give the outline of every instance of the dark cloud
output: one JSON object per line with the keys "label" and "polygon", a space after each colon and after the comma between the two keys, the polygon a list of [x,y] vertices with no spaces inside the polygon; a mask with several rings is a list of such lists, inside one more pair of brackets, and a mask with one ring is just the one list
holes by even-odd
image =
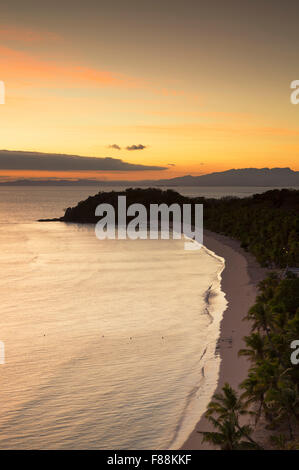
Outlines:
{"label": "dark cloud", "polygon": [[141,144],[137,145],[135,145],[127,146],[126,149],[130,151],[135,150],[142,150],[146,148],[146,146]]}
{"label": "dark cloud", "polygon": [[16,151],[0,150],[0,170],[30,170],[53,171],[82,171],[86,170],[105,171],[130,171],[161,170],[167,169],[166,167],[154,166],[148,166],[140,164],[132,164],[119,159],[111,158],[85,157],[74,155],[56,154],[21,151]]}
{"label": "dark cloud", "polygon": [[108,148],[119,150],[121,150],[121,147],[120,146],[116,144],[111,144],[113,145],[109,145]]}
{"label": "dark cloud", "polygon": [[176,165],[172,163],[168,163],[168,166],[174,166],[172,167],[176,166]]}
{"label": "dark cloud", "polygon": [[[137,150],[142,150],[146,148],[147,148],[147,146],[140,144],[138,145],[133,145],[125,147],[125,149],[130,151]],[[121,147],[117,144],[111,144],[113,145],[109,145],[108,148],[119,150],[121,150]]]}

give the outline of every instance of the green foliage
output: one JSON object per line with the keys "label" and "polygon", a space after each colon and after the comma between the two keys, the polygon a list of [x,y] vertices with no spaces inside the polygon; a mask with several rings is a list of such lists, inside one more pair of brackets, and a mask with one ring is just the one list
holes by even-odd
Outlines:
{"label": "green foliage", "polygon": [[273,267],[299,266],[298,236],[299,232],[299,191],[283,189],[270,191],[247,198],[240,199],[236,198],[226,198],[219,200],[204,200],[204,227],[214,231],[235,238],[241,242],[241,247],[253,253],[261,265]]}
{"label": "green foliage", "polygon": [[256,304],[250,309],[246,319],[251,321],[252,327],[252,334],[244,339],[247,347],[238,353],[247,356],[251,361],[252,365],[246,379],[240,386],[244,391],[242,396],[249,403],[253,402],[258,403],[257,420],[262,412],[273,429],[279,422],[286,422],[289,430],[289,439],[293,439],[293,424],[299,421],[299,368],[291,363],[290,357],[292,351],[290,347],[291,342],[299,338],[299,311],[298,307],[299,301],[299,279],[290,274],[281,280],[276,274],[272,274],[259,284],[259,294],[256,300]]}
{"label": "green foliage", "polygon": [[271,436],[271,441],[272,443],[277,449],[282,450],[299,450],[299,443],[298,441],[292,442],[290,443],[283,434],[278,434],[280,435],[275,435]]}
{"label": "green foliage", "polygon": [[216,431],[212,432],[198,432],[203,435],[202,442],[208,442],[218,446],[223,450],[258,450],[261,448],[251,437],[252,429],[249,425],[240,425],[240,417],[249,414],[247,403],[237,396],[236,392],[226,383],[222,389],[222,393],[215,394],[207,409],[206,414],[207,419],[211,422]]}
{"label": "green foliage", "polygon": [[[274,429],[281,423],[287,426],[288,430],[287,436],[281,434],[270,438],[275,447],[282,449],[298,449],[298,444],[294,439],[294,426],[299,420],[299,367],[292,364],[290,359],[291,353],[290,345],[293,340],[299,339],[299,310],[298,305],[299,279],[289,272],[282,280],[276,273],[272,273],[259,284],[259,294],[254,305],[249,311],[245,319],[251,321],[252,333],[244,338],[246,347],[239,351],[239,356],[245,356],[250,360],[251,364],[247,377],[240,386],[243,392],[239,398],[235,392],[227,383],[223,388],[221,394],[215,394],[206,411],[207,418],[215,428],[215,432],[201,432],[203,440],[214,444],[225,450],[248,449],[256,449],[260,447],[251,439],[252,428],[248,426],[241,426],[239,422],[241,416],[250,414],[255,415],[255,424],[262,414],[268,423],[268,428]],[[248,412],[249,408],[255,411]]]}

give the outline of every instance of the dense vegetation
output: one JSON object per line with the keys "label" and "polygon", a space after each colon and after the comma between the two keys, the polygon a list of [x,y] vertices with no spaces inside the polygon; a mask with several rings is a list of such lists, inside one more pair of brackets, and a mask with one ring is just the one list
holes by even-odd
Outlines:
{"label": "dense vegetation", "polygon": [[181,205],[185,203],[202,203],[204,207],[204,227],[216,232],[227,235],[240,241],[243,248],[251,252],[263,266],[277,267],[284,267],[288,266],[299,267],[298,235],[299,231],[299,191],[286,189],[269,191],[246,198],[235,198],[229,197],[220,199],[192,198],[185,197],[172,190],[165,191],[155,188],[148,189],[128,189],[122,192],[101,192],[96,195],[78,203],[76,207],[67,209],[64,216],[61,220],[73,222],[94,223],[99,219],[95,215],[95,209],[99,203],[111,203],[117,211],[117,201],[118,195],[125,195],[127,199],[127,205],[138,202],[148,208],[151,203],[159,204],[164,203],[168,204],[177,203]]}
{"label": "dense vegetation", "polygon": [[223,393],[215,394],[206,411],[206,416],[216,430],[211,432],[206,432],[198,431],[203,437],[203,442],[208,442],[220,447],[223,450],[260,450],[261,446],[252,439],[253,426],[241,424],[240,420],[243,416],[251,414],[248,408],[248,401],[246,402],[241,398],[237,396],[237,393],[226,383],[221,392]]}
{"label": "dense vegetation", "polygon": [[263,266],[299,266],[298,236],[299,232],[299,191],[282,189],[284,190],[273,190],[244,199],[231,198],[209,201],[205,205],[204,219],[205,227],[239,240],[243,248],[251,252]]}
{"label": "dense vegetation", "polygon": [[[283,433],[274,435],[272,441],[280,448],[299,448],[299,442],[295,443],[294,429],[298,429],[299,419],[299,365],[291,363],[291,343],[299,338],[299,279],[289,272],[283,280],[275,273],[273,273],[259,284],[259,294],[254,305],[249,311],[245,319],[252,324],[251,335],[244,338],[245,348],[239,351],[240,355],[248,357],[251,363],[246,380],[240,384],[241,394],[239,398],[227,383],[223,389],[223,393],[215,395],[213,400],[208,407],[207,416],[217,430],[209,433],[203,433],[203,439],[219,446],[223,449],[259,448],[258,444],[253,441],[251,435],[253,430],[251,426],[240,427],[238,417],[248,413],[250,408],[255,417],[255,425],[263,415],[269,429],[283,428]],[[296,354],[299,360],[299,353]]]}

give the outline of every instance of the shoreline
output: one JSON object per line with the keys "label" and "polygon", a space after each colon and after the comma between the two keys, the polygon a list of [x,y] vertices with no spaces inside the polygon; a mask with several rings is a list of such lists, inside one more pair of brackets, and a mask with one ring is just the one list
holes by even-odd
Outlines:
{"label": "shoreline", "polygon": [[[224,293],[228,304],[223,314],[220,326],[220,334],[217,344],[217,348],[221,361],[217,385],[215,393],[220,392],[226,381],[236,390],[239,384],[246,378],[249,365],[248,360],[244,357],[238,357],[238,351],[244,346],[243,337],[250,333],[250,323],[243,320],[249,309],[255,302],[257,291],[257,285],[260,280],[264,279],[268,270],[261,267],[252,255],[244,251],[240,246],[239,242],[230,238],[204,229],[204,246],[219,256],[225,259],[225,266],[221,274],[221,289]],[[215,448],[210,444],[201,442],[202,438],[196,430],[211,431],[212,427],[203,414],[195,427],[180,449],[185,450],[206,450]]]}

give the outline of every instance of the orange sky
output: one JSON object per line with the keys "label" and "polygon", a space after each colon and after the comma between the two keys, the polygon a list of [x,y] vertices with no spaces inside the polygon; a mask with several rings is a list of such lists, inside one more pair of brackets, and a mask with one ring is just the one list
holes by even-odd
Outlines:
{"label": "orange sky", "polygon": [[[171,1],[171,10],[154,1],[151,9],[142,4],[137,7],[117,1],[118,8],[102,7],[89,0],[83,6],[75,1],[71,12],[65,2],[54,2],[51,11],[19,1],[17,9],[6,5],[0,8],[0,79],[6,85],[6,103],[0,106],[0,149],[7,149],[119,158],[130,163],[168,167],[164,171],[48,173],[0,170],[0,176],[21,177],[87,177],[105,179],[142,179],[165,178],[188,174],[194,175],[243,167],[289,167],[299,171],[299,107],[290,103],[290,83],[298,77],[299,42],[296,22],[287,7],[279,10],[275,1],[270,12],[260,6],[265,2],[244,2],[242,9],[235,8],[233,17],[230,0],[223,10],[223,2],[209,2],[210,6],[183,7],[182,2]],[[147,146],[144,150],[129,151],[124,148],[134,144]],[[120,151],[109,148],[112,143],[121,146]]]}

